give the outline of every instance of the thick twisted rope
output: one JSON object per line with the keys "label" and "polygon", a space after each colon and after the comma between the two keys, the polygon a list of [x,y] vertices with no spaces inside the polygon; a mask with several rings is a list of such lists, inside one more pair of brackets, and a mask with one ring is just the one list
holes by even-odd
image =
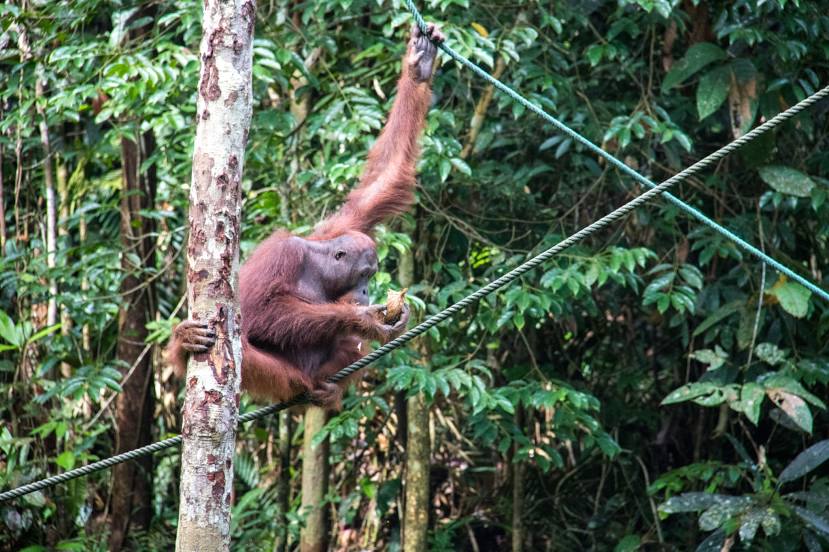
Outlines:
{"label": "thick twisted rope", "polygon": [[[173,437],[135,449],[53,476],[27,484],[0,494],[0,503],[37,491],[106,469],[118,464],[132,460],[179,445],[182,441],[181,434]],[[243,415],[239,416],[239,424],[245,423],[306,402],[305,395],[299,395],[289,401],[258,409]]]}
{"label": "thick twisted rope", "polygon": [[[410,330],[333,375],[328,382],[337,383],[376,360],[407,343],[466,307],[476,303],[485,296],[507,285],[556,255],[625,216],[633,210],[653,200],[674,185],[710,166],[742,146],[779,125],[829,95],[829,87],[826,87],[769,120],[740,138],[725,146],[665,181],[657,185],[638,175],[652,188],[515,268],[464,298],[422,322]],[[13,489],[0,494],[0,503],[108,468],[114,465],[160,451],[181,444],[181,435],[167,439]],[[294,406],[307,403],[307,397],[302,393],[289,401],[268,406],[245,414],[239,417],[240,424],[259,419]],[[449,48],[451,56],[481,72],[479,68]],[[607,157],[634,174],[639,175],[614,157]],[[579,135],[561,123],[556,122],[567,134]],[[425,24],[415,9],[414,13],[418,24],[425,28]],[[517,96],[515,92],[483,72],[490,79]],[[537,112],[547,114],[527,101],[527,106]],[[825,291],[810,283],[824,298],[828,297]],[[769,257],[769,265],[776,267],[780,264]],[[757,250],[757,256],[764,260],[765,254]],[[447,51],[448,47],[441,43],[441,48]],[[782,273],[792,272],[783,267]],[[407,0],[407,4],[414,10],[413,5]],[[719,226],[711,220],[712,227]],[[591,146],[596,147],[584,139]]]}
{"label": "thick twisted rope", "polygon": [[[631,168],[610,153],[604,150],[548,113],[543,109],[494,77],[444,43],[438,47],[455,60],[471,70],[490,84],[545,120],[563,133],[605,159],[621,171],[651,189],[656,187],[655,183]],[[716,222],[695,208],[669,193],[663,192],[663,196],[678,207],[755,257],[804,286],[829,303],[829,293],[806,278],[800,275],[726,228]],[[425,33],[427,24],[411,0],[405,0],[407,6],[421,30]],[[726,150],[722,157],[745,144],[749,133],[714,153],[719,154]],[[787,117],[786,119],[827,96],[827,91],[824,89],[804,100],[810,103]]]}

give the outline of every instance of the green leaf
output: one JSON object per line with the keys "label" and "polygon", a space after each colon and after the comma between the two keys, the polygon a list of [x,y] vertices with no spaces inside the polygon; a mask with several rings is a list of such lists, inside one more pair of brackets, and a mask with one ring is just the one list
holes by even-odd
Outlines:
{"label": "green leaf", "polygon": [[710,534],[704,541],[699,544],[695,550],[695,552],[721,552],[725,541],[726,536],[724,530],[717,530]]}
{"label": "green leaf", "polygon": [[770,289],[768,293],[776,297],[784,311],[797,318],[803,318],[807,313],[809,300],[811,296],[811,291],[796,282],[782,281],[777,283]]}
{"label": "green leaf", "polygon": [[736,300],[724,305],[707,317],[693,332],[693,336],[697,337],[722,320],[739,311],[743,303],[739,300]]}
{"label": "green leaf", "polygon": [[627,535],[621,539],[614,548],[614,552],[635,552],[640,549],[641,542],[641,538],[637,535]]}
{"label": "green leaf", "polygon": [[659,511],[669,514],[689,512],[693,512],[707,509],[724,500],[731,498],[726,495],[698,492],[688,492],[671,498],[667,501],[659,506]]}
{"label": "green leaf", "polygon": [[596,66],[601,60],[604,50],[603,46],[599,44],[593,44],[587,49],[586,53],[587,57],[590,62],[591,66]]}
{"label": "green leaf", "polygon": [[444,158],[440,160],[439,166],[439,170],[441,181],[445,182],[449,175],[451,170],[452,165],[450,160]]}
{"label": "green leaf", "polygon": [[772,188],[781,193],[798,197],[809,197],[815,185],[814,181],[807,175],[799,171],[789,167],[781,166],[766,166],[759,169],[759,174],[762,180]]}
{"label": "green leaf", "polygon": [[703,349],[695,351],[691,354],[691,358],[708,365],[708,370],[715,370],[723,366],[729,355],[717,345],[716,350],[707,349]]}
{"label": "green leaf", "polygon": [[675,63],[666,76],[662,84],[662,91],[665,92],[684,81],[711,63],[726,59],[727,55],[722,49],[713,44],[705,42],[701,42],[690,47],[683,59]]}
{"label": "green leaf", "polygon": [[739,533],[742,542],[749,543],[753,540],[764,516],[765,512],[763,509],[752,509],[745,514],[742,518]]}
{"label": "green leaf", "polygon": [[822,493],[807,491],[797,491],[786,494],[784,498],[801,500],[809,503],[811,502],[821,506],[829,506],[829,493]]}
{"label": "green leaf", "polygon": [[459,158],[453,158],[449,161],[453,164],[452,165],[462,173],[467,176],[471,176],[471,169],[467,163],[463,160]]}
{"label": "green leaf", "polygon": [[699,119],[702,120],[717,111],[727,98],[731,82],[731,70],[729,66],[723,66],[712,69],[703,75],[699,81],[696,94],[696,101]]}
{"label": "green leaf", "polygon": [[18,334],[16,330],[14,322],[11,319],[4,311],[0,310],[0,336],[8,343],[18,348],[22,345],[19,341]]}
{"label": "green leaf", "polygon": [[744,413],[755,426],[758,423],[762,405],[765,395],[765,390],[762,386],[755,383],[747,383],[742,386],[740,400],[733,405],[736,409]]}
{"label": "green leaf", "polygon": [[707,531],[711,531],[717,529],[730,519],[750,505],[752,500],[751,497],[743,496],[745,497],[727,497],[713,505],[701,515],[698,521],[700,528]]}
{"label": "green leaf", "polygon": [[798,506],[793,506],[793,509],[798,516],[814,528],[825,536],[829,536],[829,520],[805,508]]}
{"label": "green leaf", "polygon": [[785,360],[786,354],[775,345],[770,343],[759,343],[755,349],[755,353],[758,358],[764,362],[772,366],[776,365]]}
{"label": "green leaf", "polygon": [[74,467],[75,463],[75,455],[70,451],[64,451],[55,460],[57,465],[62,468],[66,470],[70,470]]}
{"label": "green leaf", "polygon": [[764,386],[768,389],[778,388],[801,397],[807,402],[822,409],[826,409],[825,403],[820,399],[808,391],[797,381],[790,377],[781,375],[774,375],[767,377],[763,380]]}
{"label": "green leaf", "polygon": [[779,477],[779,483],[784,483],[796,480],[810,472],[828,460],[829,460],[829,440],[823,440],[813,445],[802,452],[782,471]]}
{"label": "green leaf", "polygon": [[772,401],[801,429],[810,434],[812,433],[813,421],[812,414],[803,398],[778,388],[767,389],[767,394]]}
{"label": "green leaf", "polygon": [[689,383],[671,392],[661,403],[662,405],[675,404],[695,399],[701,396],[711,394],[717,390],[717,385],[710,383]]}
{"label": "green leaf", "polygon": [[46,327],[42,329],[33,335],[29,338],[29,342],[35,342],[52,333],[61,327],[61,323]]}
{"label": "green leaf", "polygon": [[762,527],[767,536],[773,536],[779,533],[781,526],[779,517],[772,508],[766,508],[761,524]]}
{"label": "green leaf", "polygon": [[654,0],[654,6],[659,14],[666,19],[670,16],[673,8],[672,2],[669,0]]}

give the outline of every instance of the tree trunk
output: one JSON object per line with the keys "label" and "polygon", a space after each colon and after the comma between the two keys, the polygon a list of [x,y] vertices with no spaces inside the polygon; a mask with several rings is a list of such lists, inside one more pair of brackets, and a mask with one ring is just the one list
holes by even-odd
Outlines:
{"label": "tree trunk", "polygon": [[[485,87],[483,94],[476,105],[472,119],[470,123],[470,129],[460,155],[461,159],[466,159],[470,156],[474,149],[475,143],[484,123],[486,117],[486,113],[492,100],[494,92],[494,86],[490,84]],[[503,56],[499,55],[492,75],[496,79],[500,79],[505,70],[506,66]]]}
{"label": "tree trunk", "polygon": [[287,516],[290,503],[290,472],[291,450],[291,415],[289,411],[281,411],[279,415],[279,428],[278,445],[279,469],[276,500],[279,510],[277,525],[277,533],[274,545],[274,552],[286,552],[288,545]]}
{"label": "tree trunk", "polygon": [[[421,394],[407,399],[405,410],[406,414],[405,424],[406,453],[404,471],[404,508],[402,524],[402,533],[403,551],[408,552],[423,552],[427,550],[427,538],[429,522],[429,498],[431,446],[429,428],[429,407],[425,402]],[[400,256],[398,271],[398,277],[401,287],[411,287],[415,279],[414,252],[408,251]],[[422,358],[428,358],[428,350],[426,342],[422,340],[417,346]],[[410,233],[415,233],[418,227],[414,226],[407,229]],[[422,363],[420,369],[428,369]]]}
{"label": "tree trunk", "polygon": [[[90,354],[92,350],[91,341],[91,331],[88,323],[85,323],[82,328],[82,340],[81,345],[84,355]],[[79,244],[83,245],[86,243],[88,235],[88,229],[85,215],[81,215],[79,221]],[[81,295],[84,301],[87,299],[87,293],[89,290],[89,280],[85,271],[81,278]]]}
{"label": "tree trunk", "polygon": [[[152,284],[144,281],[145,269],[155,261],[152,219],[142,217],[139,213],[153,208],[156,184],[155,170],[150,169],[145,175],[138,174],[142,160],[149,156],[153,143],[150,135],[143,140],[144,148],[138,147],[142,140],[136,141],[125,135],[121,140],[123,179],[121,199],[121,239],[123,250],[121,261],[123,279],[121,284],[122,304],[119,310],[119,330],[116,357],[124,363],[122,389],[116,400],[116,452],[121,453],[150,443],[154,407],[151,356],[144,354],[145,340],[148,335],[146,324],[153,319]],[[151,520],[152,477],[153,463],[152,456],[145,456],[135,461],[116,465],[113,470],[110,510],[110,529],[109,550],[121,550],[130,530],[147,530]],[[138,267],[132,263],[135,257],[141,261]]]}
{"label": "tree trunk", "polygon": [[322,429],[327,420],[327,414],[325,410],[312,406],[307,409],[305,416],[302,473],[302,512],[305,517],[305,525],[301,533],[300,552],[322,552],[328,549],[328,536],[329,528],[327,510],[323,504],[323,501],[328,489],[329,471],[329,443],[328,438],[316,447],[312,446],[313,437]]}
{"label": "tree trunk", "polygon": [[202,62],[198,95],[197,122],[191,182],[187,266],[188,295],[190,318],[208,323],[217,335],[216,344],[208,353],[190,356],[186,379],[186,395],[183,411],[180,504],[176,551],[214,551],[230,549],[230,524],[233,459],[241,381],[241,317],[238,300],[238,282],[241,209],[241,182],[245,147],[249,129],[252,105],[251,75],[253,30],[255,21],[255,4],[250,0],[205,0],[200,58]]}
{"label": "tree trunk", "polygon": [[403,528],[403,552],[425,552],[427,548],[427,537],[429,521],[429,505],[430,461],[431,447],[429,429],[429,408],[421,393],[408,399],[407,440],[404,488],[405,492],[405,514]]}
{"label": "tree trunk", "polygon": [[[3,145],[0,143],[0,257],[5,257],[6,233],[5,208],[5,202],[3,170]],[[0,112],[0,119],[2,116],[2,112]]]}
{"label": "tree trunk", "polygon": [[[407,449],[408,435],[408,420],[407,393],[404,389],[395,393],[395,414],[397,418],[395,440],[398,444],[399,450],[404,451],[404,455]],[[398,262],[398,282],[402,288],[409,288],[413,285],[415,278],[414,252],[410,249],[401,252]],[[405,491],[401,491],[397,504],[397,527],[391,526],[389,531],[393,534],[398,531],[402,543],[406,518]],[[404,221],[401,225],[401,231],[414,234],[417,224],[408,224]],[[401,475],[405,475],[405,455],[397,460],[400,465]]]}
{"label": "tree trunk", "polygon": [[[519,445],[515,443],[513,451],[512,474],[512,497],[513,501],[512,518],[512,552],[522,552],[525,547],[525,531],[523,522],[525,499],[525,470],[526,466],[524,462],[516,462],[514,457],[516,452],[518,451]],[[516,424],[523,429],[524,425],[524,413],[522,408],[518,407],[515,414]]]}
{"label": "tree trunk", "polygon": [[[56,164],[58,212],[58,222],[63,221],[63,224],[58,224],[58,236],[62,238],[63,246],[66,247],[66,240],[68,233],[66,222],[69,216],[68,181],[68,171],[65,160],[59,159]],[[61,335],[68,340],[73,326],[73,323],[66,305],[61,305],[60,310]],[[68,362],[62,362],[60,366],[61,377],[65,379],[71,377],[72,373],[71,366]]]}
{"label": "tree trunk", "polygon": [[57,218],[55,185],[52,167],[52,155],[44,103],[44,83],[45,77],[43,68],[39,65],[36,71],[35,97],[36,95],[36,110],[39,116],[39,128],[44,157],[43,170],[44,174],[47,217],[46,224],[46,253],[47,267],[52,273],[49,278],[49,294],[46,324],[50,326],[55,325],[58,319],[57,304],[57,287],[53,272],[55,267],[55,257],[57,230],[56,218]]}

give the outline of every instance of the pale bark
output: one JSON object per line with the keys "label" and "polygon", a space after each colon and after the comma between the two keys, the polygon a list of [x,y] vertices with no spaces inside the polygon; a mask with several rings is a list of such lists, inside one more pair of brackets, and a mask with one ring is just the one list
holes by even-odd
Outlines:
{"label": "pale bark", "polygon": [[[57,217],[55,183],[54,179],[51,148],[48,127],[45,110],[44,87],[45,76],[42,67],[38,66],[36,73],[35,95],[36,99],[35,104],[39,119],[39,129],[44,158],[43,166],[45,189],[46,208],[47,212],[46,219],[46,260],[48,269],[53,272],[55,267],[57,228]],[[46,324],[50,326],[56,324],[58,319],[57,304],[57,284],[52,273],[49,279],[49,294]]]}
{"label": "pale bark", "polygon": [[329,528],[327,510],[323,505],[323,501],[328,489],[329,471],[329,443],[328,438],[314,448],[312,444],[313,437],[324,427],[327,420],[327,412],[321,408],[312,406],[308,408],[305,414],[302,473],[302,503],[301,510],[305,517],[305,524],[301,532],[300,547],[301,552],[322,552],[328,549],[328,536]]}
{"label": "pale bark", "polygon": [[[87,355],[92,352],[91,341],[91,331],[88,323],[85,323],[82,327],[82,340],[81,344],[83,353]],[[86,243],[88,234],[87,224],[85,215],[81,215],[79,222],[79,243],[82,245]],[[81,281],[81,288],[82,298],[86,301],[89,288],[89,279],[84,271]]]}
{"label": "pale bark", "polygon": [[[68,183],[68,170],[64,160],[60,160],[56,163],[58,214],[58,236],[64,237],[68,236],[68,231],[66,226],[66,222],[69,216]],[[71,333],[73,323],[66,305],[61,305],[60,312],[61,335],[67,338]],[[71,377],[71,365],[66,362],[62,362],[60,366],[60,370],[62,378],[67,378]],[[59,224],[62,220],[63,224]]]}
{"label": "pale bark", "polygon": [[185,402],[183,412],[180,505],[176,549],[180,551],[208,551],[229,550],[233,459],[241,378],[241,317],[238,300],[239,234],[241,215],[241,183],[244,155],[252,108],[251,76],[253,31],[256,5],[250,0],[205,0],[204,5],[203,32],[200,50],[201,65],[190,199],[187,282],[190,318],[208,323],[218,337],[209,353],[191,356],[187,369]]}

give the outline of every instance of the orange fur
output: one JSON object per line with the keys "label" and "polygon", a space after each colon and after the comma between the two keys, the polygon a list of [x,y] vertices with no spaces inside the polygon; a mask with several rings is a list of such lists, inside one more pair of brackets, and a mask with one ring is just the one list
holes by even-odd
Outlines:
{"label": "orange fur", "polygon": [[[255,398],[274,401],[286,401],[300,392],[317,390],[328,377],[365,355],[363,340],[387,338],[387,330],[379,331],[381,322],[366,315],[365,309],[354,305],[352,294],[366,287],[344,290],[337,296],[326,289],[322,279],[342,273],[343,282],[351,282],[358,271],[362,279],[376,270],[376,247],[370,235],[376,225],[386,218],[404,212],[413,203],[416,165],[419,154],[418,138],[423,128],[431,97],[430,81],[420,82],[411,76],[407,57],[388,121],[370,152],[360,184],[349,195],[339,211],[321,223],[308,239],[297,238],[285,230],[278,230],[258,246],[240,271],[240,288],[243,342],[242,386]],[[341,267],[321,268],[308,260],[321,252],[331,252],[324,243],[336,239],[329,248],[348,247],[355,260]],[[175,332],[167,350],[167,359],[181,376],[186,368],[187,352],[182,346],[179,335]],[[407,56],[412,54],[415,42],[413,37]],[[322,273],[309,272],[309,264]],[[338,397],[329,406],[337,406]]]}

